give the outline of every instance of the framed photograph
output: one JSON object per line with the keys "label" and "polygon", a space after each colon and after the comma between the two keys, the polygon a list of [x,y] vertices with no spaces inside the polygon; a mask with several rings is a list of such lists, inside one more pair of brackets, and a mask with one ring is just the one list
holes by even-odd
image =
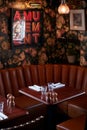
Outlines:
{"label": "framed photograph", "polygon": [[83,9],[73,9],[75,10],[70,10],[70,30],[85,30],[86,29],[85,20],[85,10]]}
{"label": "framed photograph", "polygon": [[22,10],[16,9],[12,9],[11,14],[12,14],[11,21],[12,19],[11,25],[12,23],[11,33],[12,31],[12,46],[16,47],[26,45],[38,45],[42,43],[42,36],[43,32],[42,31],[42,26],[43,28],[42,23],[43,13],[41,9],[30,9]]}

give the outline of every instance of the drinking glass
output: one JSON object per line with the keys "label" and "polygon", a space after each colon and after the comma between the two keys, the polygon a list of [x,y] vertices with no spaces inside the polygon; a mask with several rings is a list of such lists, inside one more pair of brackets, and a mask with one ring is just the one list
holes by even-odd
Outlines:
{"label": "drinking glass", "polygon": [[47,91],[47,86],[41,86],[41,98],[43,99],[44,98]]}
{"label": "drinking glass", "polygon": [[49,92],[53,92],[53,86],[52,82],[49,82],[48,85],[48,90]]}
{"label": "drinking glass", "polygon": [[0,112],[4,113],[3,112],[4,106],[4,102],[0,102]]}

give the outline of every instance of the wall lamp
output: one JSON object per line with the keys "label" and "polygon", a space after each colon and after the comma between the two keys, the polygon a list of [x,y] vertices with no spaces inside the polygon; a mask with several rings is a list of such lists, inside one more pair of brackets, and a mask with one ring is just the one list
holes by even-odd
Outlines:
{"label": "wall lamp", "polygon": [[58,13],[61,14],[68,14],[70,10],[67,4],[66,5],[66,0],[61,0],[61,3],[58,8]]}

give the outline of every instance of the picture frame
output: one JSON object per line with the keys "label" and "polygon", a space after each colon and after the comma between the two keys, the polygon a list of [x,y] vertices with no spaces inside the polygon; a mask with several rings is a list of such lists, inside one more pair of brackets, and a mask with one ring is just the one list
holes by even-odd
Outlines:
{"label": "picture frame", "polygon": [[11,32],[12,36],[11,37],[12,47],[15,48],[13,47],[28,46],[26,45],[31,46],[36,46],[42,43],[42,39],[43,33],[42,29],[43,25],[42,22],[43,24],[43,10],[41,9],[17,9],[13,8],[15,9],[11,9],[11,27],[12,25]]}
{"label": "picture frame", "polygon": [[83,31],[86,30],[86,25],[85,20],[86,22],[85,17],[85,9],[73,9],[71,10],[70,11],[70,30],[79,30]]}

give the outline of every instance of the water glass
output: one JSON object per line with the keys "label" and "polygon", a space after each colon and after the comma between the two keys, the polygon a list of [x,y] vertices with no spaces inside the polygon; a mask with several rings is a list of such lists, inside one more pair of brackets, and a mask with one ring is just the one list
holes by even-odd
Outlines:
{"label": "water glass", "polygon": [[3,112],[4,106],[4,102],[0,102],[0,112],[4,113]]}
{"label": "water glass", "polygon": [[41,89],[41,98],[44,98],[47,91],[47,87],[46,86],[42,86]]}
{"label": "water glass", "polygon": [[48,90],[49,92],[53,92],[53,85],[50,81],[48,84]]}

